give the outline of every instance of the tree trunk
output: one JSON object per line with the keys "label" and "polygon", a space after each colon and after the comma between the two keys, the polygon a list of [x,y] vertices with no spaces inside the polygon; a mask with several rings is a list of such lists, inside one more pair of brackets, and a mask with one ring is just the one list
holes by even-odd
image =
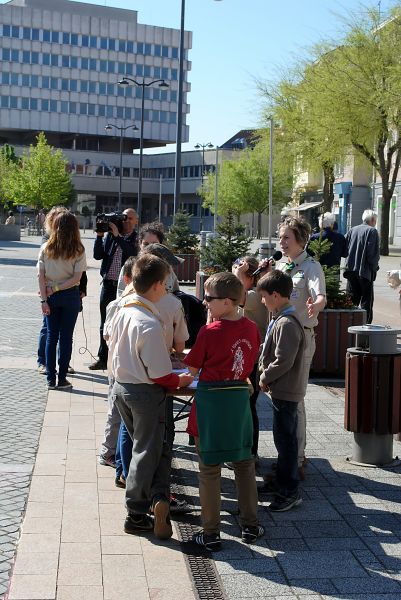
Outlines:
{"label": "tree trunk", "polygon": [[334,169],[333,164],[329,161],[327,161],[322,164],[324,177],[323,194],[323,212],[331,212],[334,199]]}
{"label": "tree trunk", "polygon": [[261,239],[262,229],[262,214],[263,213],[259,212],[257,214],[257,239]]}
{"label": "tree trunk", "polygon": [[382,193],[381,225],[380,228],[380,254],[383,256],[388,256],[389,252],[389,223],[390,207],[391,203],[392,195],[391,191],[387,188],[383,188]]}

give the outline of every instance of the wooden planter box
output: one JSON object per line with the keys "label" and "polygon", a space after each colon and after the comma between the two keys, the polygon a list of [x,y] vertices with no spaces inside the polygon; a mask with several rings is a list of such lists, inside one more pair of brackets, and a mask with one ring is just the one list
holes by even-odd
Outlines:
{"label": "wooden planter box", "polygon": [[366,323],[366,311],[361,309],[325,309],[318,316],[319,323],[315,330],[316,336],[316,350],[311,367],[311,376],[328,376],[345,377],[345,372],[346,354],[347,348],[353,346],[353,335],[348,333],[348,327],[353,326],[362,325]]}
{"label": "wooden planter box", "polygon": [[196,277],[196,273],[199,267],[199,260],[197,256],[193,254],[180,254],[176,253],[175,255],[180,258],[184,259],[184,262],[174,267],[174,270],[180,283],[195,282]]}

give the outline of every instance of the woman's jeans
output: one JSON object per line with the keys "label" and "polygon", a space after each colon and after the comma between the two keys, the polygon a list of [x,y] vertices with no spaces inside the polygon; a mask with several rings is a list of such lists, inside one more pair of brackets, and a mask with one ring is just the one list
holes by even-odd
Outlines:
{"label": "woman's jeans", "polygon": [[47,331],[46,348],[46,373],[48,382],[55,382],[56,378],[56,355],[57,343],[59,340],[59,369],[58,378],[59,382],[65,380],[72,352],[72,347],[73,333],[80,307],[80,298],[78,285],[69,289],[56,292],[48,298],[48,302],[51,314],[46,316]]}

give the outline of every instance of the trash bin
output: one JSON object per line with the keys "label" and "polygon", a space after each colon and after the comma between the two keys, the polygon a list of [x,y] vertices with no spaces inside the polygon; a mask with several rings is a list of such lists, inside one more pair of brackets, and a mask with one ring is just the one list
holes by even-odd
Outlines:
{"label": "trash bin", "polygon": [[350,326],[348,332],[356,335],[356,347],[347,348],[345,386],[345,414],[344,423],[345,429],[354,433],[354,440],[351,461],[357,464],[376,466],[390,465],[393,461],[393,434],[401,432],[401,347],[397,345],[397,336],[401,330],[386,326],[372,325]]}

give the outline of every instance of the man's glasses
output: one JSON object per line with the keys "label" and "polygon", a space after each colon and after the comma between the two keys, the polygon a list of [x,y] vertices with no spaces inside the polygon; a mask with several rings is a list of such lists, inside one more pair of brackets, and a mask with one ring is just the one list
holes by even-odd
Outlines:
{"label": "man's glasses", "polygon": [[[214,300],[219,299],[226,299],[222,297],[216,297],[205,294],[204,296],[204,300],[208,303],[209,303]],[[228,299],[233,300],[231,301],[235,302],[235,300],[230,298]]]}

